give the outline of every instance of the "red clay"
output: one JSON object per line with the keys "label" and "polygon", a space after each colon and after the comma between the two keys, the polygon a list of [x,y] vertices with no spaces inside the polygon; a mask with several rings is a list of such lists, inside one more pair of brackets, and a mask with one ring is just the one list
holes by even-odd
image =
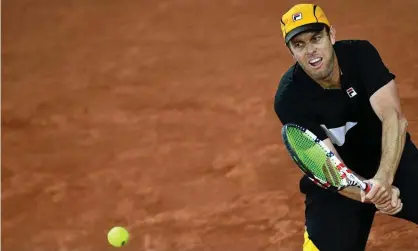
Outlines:
{"label": "red clay", "polygon": [[[298,189],[299,171],[290,160],[282,145],[280,134],[281,125],[273,111],[273,97],[280,77],[293,61],[283,44],[280,32],[280,15],[296,1],[176,1],[90,0],[58,1],[3,0],[2,37],[3,84],[2,95],[2,246],[5,251],[77,250],[85,251],[114,249],[106,242],[106,233],[114,224],[129,227],[133,239],[123,250],[186,251],[246,251],[301,250],[303,238],[303,198]],[[414,141],[418,144],[418,54],[415,49],[418,39],[418,0],[393,1],[360,1],[317,1],[337,28],[337,39],[368,39],[378,48],[386,63],[395,74]],[[367,250],[385,250],[410,251],[418,249],[418,231],[415,225],[385,216],[377,216]]]}

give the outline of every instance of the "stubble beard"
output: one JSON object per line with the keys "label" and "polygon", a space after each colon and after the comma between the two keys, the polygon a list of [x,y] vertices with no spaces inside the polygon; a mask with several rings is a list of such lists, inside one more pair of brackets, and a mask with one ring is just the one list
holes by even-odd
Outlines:
{"label": "stubble beard", "polygon": [[313,79],[317,81],[326,81],[331,79],[333,71],[334,65],[334,57],[331,57],[329,61],[325,64],[323,65],[323,69],[320,71],[313,70],[311,74]]}

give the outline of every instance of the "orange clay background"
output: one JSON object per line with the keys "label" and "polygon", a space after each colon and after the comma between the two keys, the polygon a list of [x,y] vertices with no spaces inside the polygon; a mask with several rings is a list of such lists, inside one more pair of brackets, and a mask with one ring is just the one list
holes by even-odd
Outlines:
{"label": "orange clay background", "polygon": [[[273,110],[273,99],[279,79],[293,61],[282,41],[280,30],[280,15],[297,2],[279,0],[195,0],[150,1],[140,0],[5,0],[2,4],[2,233],[2,251],[76,251],[115,250],[107,244],[106,235],[111,226],[120,225],[129,228],[132,238],[123,251],[247,251],[300,250],[303,242],[304,214],[303,198],[298,189],[298,182],[301,174],[285,152],[280,135],[281,125]],[[396,75],[403,106],[414,141],[418,144],[418,21],[416,0],[390,1],[373,0],[369,1],[317,0],[337,29],[337,39],[368,39],[377,47],[386,64]],[[405,221],[379,215],[374,223],[367,250],[418,250],[418,227]]]}

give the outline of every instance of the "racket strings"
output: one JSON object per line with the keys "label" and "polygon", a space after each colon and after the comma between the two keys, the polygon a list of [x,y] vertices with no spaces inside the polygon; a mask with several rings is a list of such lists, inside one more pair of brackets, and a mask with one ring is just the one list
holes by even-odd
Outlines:
{"label": "racket strings", "polygon": [[334,186],[340,186],[341,182],[341,179],[339,174],[335,167],[332,163],[330,159],[327,159],[325,164],[323,165],[322,170],[328,182],[332,184]]}
{"label": "racket strings", "polygon": [[312,174],[318,179],[328,182],[337,187],[341,185],[341,178],[339,174],[338,170],[335,165],[327,154],[327,151],[317,142],[307,134],[300,130],[296,128],[288,128],[288,138],[292,146],[300,160],[308,171]]}

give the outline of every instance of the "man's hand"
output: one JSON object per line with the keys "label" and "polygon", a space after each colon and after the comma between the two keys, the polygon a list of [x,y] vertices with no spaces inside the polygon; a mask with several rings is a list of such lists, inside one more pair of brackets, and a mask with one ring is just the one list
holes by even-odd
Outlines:
{"label": "man's hand", "polygon": [[392,196],[391,200],[388,201],[382,204],[377,204],[375,205],[378,210],[382,213],[390,215],[394,215],[398,213],[402,210],[403,206],[403,204],[400,199],[399,196],[400,196],[400,192],[398,188],[394,186],[392,186],[392,191],[391,196]]}
{"label": "man's hand", "polygon": [[388,181],[388,179],[375,176],[375,177],[369,180],[367,180],[363,181],[371,185],[371,189],[367,194],[363,191],[361,191],[361,202],[370,201],[374,204],[378,204],[380,205],[385,203],[391,200],[392,196],[391,188],[392,190],[391,182]]}

